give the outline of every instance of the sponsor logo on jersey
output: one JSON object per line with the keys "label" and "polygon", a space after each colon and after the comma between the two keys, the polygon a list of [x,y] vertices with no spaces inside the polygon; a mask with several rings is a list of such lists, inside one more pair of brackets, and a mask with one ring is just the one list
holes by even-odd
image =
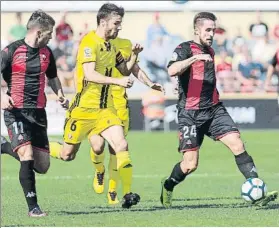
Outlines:
{"label": "sponsor logo on jersey", "polygon": [[84,50],[84,57],[87,58],[91,58],[92,56],[92,49],[88,47],[85,47]]}

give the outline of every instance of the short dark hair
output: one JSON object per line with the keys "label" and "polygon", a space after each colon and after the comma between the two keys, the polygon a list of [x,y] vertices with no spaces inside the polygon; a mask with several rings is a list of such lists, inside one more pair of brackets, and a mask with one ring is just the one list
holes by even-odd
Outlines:
{"label": "short dark hair", "polygon": [[35,11],[34,11],[28,21],[27,26],[27,30],[37,27],[38,27],[45,30],[49,29],[50,25],[51,26],[53,27],[55,24],[55,20],[49,15],[43,11],[41,10],[37,10]]}
{"label": "short dark hair", "polygon": [[119,7],[116,5],[111,3],[107,3],[103,5],[102,5],[98,12],[97,17],[97,25],[99,25],[101,19],[105,19],[111,15],[118,15],[122,17],[124,16],[125,12],[123,7]]}
{"label": "short dark hair", "polygon": [[194,18],[193,23],[194,28],[196,28],[197,24],[201,22],[202,20],[206,19],[214,21],[218,20],[217,19],[217,18],[213,13],[207,12],[201,12],[197,14],[196,14]]}

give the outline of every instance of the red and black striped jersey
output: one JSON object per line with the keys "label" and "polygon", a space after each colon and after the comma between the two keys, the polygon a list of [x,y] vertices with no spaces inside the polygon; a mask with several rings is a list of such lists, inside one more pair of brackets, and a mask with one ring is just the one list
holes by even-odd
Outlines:
{"label": "red and black striped jersey", "polygon": [[203,46],[192,41],[187,41],[189,42],[184,42],[177,46],[173,53],[172,58],[167,66],[170,67],[173,63],[187,59],[194,55],[203,54],[208,54],[212,56],[213,61],[209,62],[201,61],[196,61],[184,72],[178,77],[179,87],[179,96],[178,105],[180,108],[184,108],[188,110],[192,110],[205,109],[213,106],[219,103],[219,94],[216,87],[216,79],[214,61],[214,51],[212,48]]}
{"label": "red and black striped jersey", "polygon": [[1,52],[1,73],[8,86],[7,94],[11,96],[15,104],[14,108],[44,108],[46,105],[45,87],[46,81],[46,76],[50,79],[57,77],[57,70],[54,57],[50,48],[49,47],[39,48],[33,48],[27,45],[23,39],[14,42],[9,45],[3,50]]}

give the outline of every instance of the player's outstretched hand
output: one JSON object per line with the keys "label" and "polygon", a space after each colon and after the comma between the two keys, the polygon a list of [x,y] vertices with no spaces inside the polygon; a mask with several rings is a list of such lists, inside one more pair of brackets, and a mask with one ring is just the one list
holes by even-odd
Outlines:
{"label": "player's outstretched hand", "polygon": [[62,96],[60,96],[59,98],[58,96],[58,100],[60,104],[62,107],[63,108],[66,110],[69,108],[69,100],[66,98]]}
{"label": "player's outstretched hand", "polygon": [[12,109],[14,105],[14,101],[13,100],[9,95],[5,94],[3,94],[1,98],[1,108],[4,110],[8,110]]}
{"label": "player's outstretched hand", "polygon": [[199,60],[203,60],[207,62],[209,61],[213,61],[212,57],[208,54],[200,54],[196,55],[196,58]]}
{"label": "player's outstretched hand", "polygon": [[134,80],[130,77],[121,77],[123,78],[119,78],[118,85],[119,85],[125,88],[129,88],[133,86]]}
{"label": "player's outstretched hand", "polygon": [[136,55],[140,53],[143,49],[143,47],[139,44],[135,44],[133,48],[132,49],[133,53]]}
{"label": "player's outstretched hand", "polygon": [[153,83],[150,87],[151,89],[159,91],[165,94],[165,92],[164,88],[161,84],[157,83]]}

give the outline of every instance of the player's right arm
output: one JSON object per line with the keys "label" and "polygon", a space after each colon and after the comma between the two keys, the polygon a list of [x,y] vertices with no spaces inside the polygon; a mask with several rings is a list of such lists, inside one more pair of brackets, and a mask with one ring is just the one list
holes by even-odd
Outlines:
{"label": "player's right arm", "polygon": [[209,54],[204,54],[194,55],[190,57],[190,47],[189,47],[186,45],[180,44],[174,51],[171,59],[167,67],[168,69],[168,73],[171,77],[176,76],[178,76],[185,72],[192,64],[198,60],[211,61],[213,60]]}
{"label": "player's right arm", "polygon": [[273,74],[276,66],[277,64],[277,52],[272,59],[268,67],[267,74],[266,73],[266,78],[264,87],[266,91],[268,90],[271,80]]}
{"label": "player's right arm", "polygon": [[130,88],[133,84],[133,80],[129,77],[118,78],[108,77],[105,76],[101,74],[95,70],[96,62],[86,62],[88,63],[83,63],[83,68],[84,74],[87,80],[95,83],[100,84],[118,85],[126,88]]}
{"label": "player's right arm", "polygon": [[[3,73],[9,66],[10,65],[9,52],[8,48],[5,48],[5,49],[1,51],[1,80],[3,80],[2,75]],[[8,95],[5,93],[3,89],[1,89],[1,108],[4,109],[12,109],[14,104],[14,102],[12,98]]]}

